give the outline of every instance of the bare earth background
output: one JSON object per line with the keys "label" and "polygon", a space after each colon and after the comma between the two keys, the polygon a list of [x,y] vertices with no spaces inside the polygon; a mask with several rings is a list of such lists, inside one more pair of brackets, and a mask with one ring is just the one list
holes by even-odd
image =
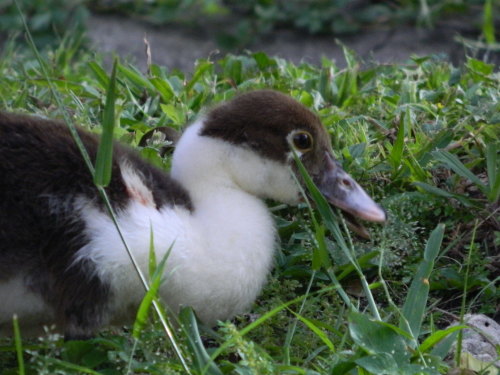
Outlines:
{"label": "bare earth background", "polygon": [[[180,27],[155,27],[140,21],[113,15],[92,15],[87,22],[88,34],[92,47],[101,52],[118,55],[131,60],[143,70],[146,66],[145,44],[143,40],[146,35],[151,46],[153,63],[164,65],[171,69],[177,68],[187,72],[191,72],[197,58],[217,57],[219,48],[213,38],[214,32],[209,28],[197,31]],[[401,26],[390,29],[379,28],[365,31],[355,35],[338,38],[350,48],[354,49],[365,62],[402,63],[414,54],[420,56],[439,53],[446,54],[455,64],[465,59],[465,48],[454,39],[459,35],[474,38],[478,36],[478,29],[464,16],[441,21],[432,29],[417,29],[413,26]],[[322,56],[335,60],[340,67],[345,65],[341,48],[332,36],[311,36],[298,32],[283,30],[278,30],[265,40],[257,42],[249,48],[253,51],[262,51],[272,56],[279,56],[297,63],[302,61],[315,64],[319,63]]]}

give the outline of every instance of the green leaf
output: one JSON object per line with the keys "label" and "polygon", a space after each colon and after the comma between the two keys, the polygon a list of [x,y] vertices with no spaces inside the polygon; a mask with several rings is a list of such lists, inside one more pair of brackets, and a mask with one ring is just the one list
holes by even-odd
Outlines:
{"label": "green leaf", "polygon": [[398,365],[391,354],[387,353],[378,353],[373,355],[365,356],[355,360],[355,363],[362,367],[368,371],[373,374],[381,375],[390,374],[400,374]]}
{"label": "green leaf", "polygon": [[104,69],[94,61],[87,63],[96,77],[98,82],[100,85],[102,89],[108,88],[109,86],[109,79]]}
{"label": "green leaf", "polygon": [[162,112],[166,114],[168,118],[172,120],[174,124],[179,126],[184,124],[185,122],[185,118],[183,113],[182,108],[179,108],[174,105],[170,103],[168,104],[163,104],[164,103],[160,104],[162,111]]}
{"label": "green leaf", "polygon": [[349,314],[349,332],[355,343],[371,355],[378,354],[390,354],[396,361],[400,365],[407,362],[409,354],[406,350],[406,344],[403,336],[398,332],[398,328],[382,322],[370,319],[364,314],[352,311]]}
{"label": "green leaf", "polygon": [[155,86],[145,77],[144,77],[142,73],[132,66],[129,68],[119,63],[118,68],[119,72],[125,77],[138,87],[142,89],[141,90],[145,88],[152,91],[155,91]]}
{"label": "green leaf", "polygon": [[439,252],[444,234],[445,224],[438,224],[429,237],[424,253],[424,258],[421,262],[410,287],[402,310],[402,315],[399,326],[413,337],[413,346],[416,343],[420,334],[420,330],[426,308],[429,289],[429,278],[433,268],[435,260]]}
{"label": "green leaf", "polygon": [[27,81],[35,86],[39,85],[40,86],[45,86],[49,87],[52,86],[57,89],[61,92],[72,91],[76,93],[81,93],[83,90],[81,85],[77,83],[71,82],[66,81],[68,80],[60,79],[54,79],[39,78],[35,79],[31,79]]}
{"label": "green leaf", "polygon": [[433,262],[437,256],[439,252],[443,237],[445,228],[445,224],[438,224],[438,226],[434,229],[429,238],[424,252],[424,260],[428,262]]}
{"label": "green leaf", "polygon": [[351,370],[355,368],[356,366],[355,359],[351,358],[353,357],[348,357],[349,359],[341,361],[338,363],[336,363],[329,373],[332,375],[337,375],[352,374]]}
{"label": "green leaf", "polygon": [[198,60],[196,64],[195,70],[192,78],[186,86],[186,92],[190,92],[193,87],[201,78],[205,73],[206,72],[213,69],[213,62],[206,60]]}
{"label": "green leaf", "polygon": [[337,44],[340,44],[342,48],[344,57],[346,61],[347,65],[349,69],[356,69],[360,66],[356,58],[355,52],[342,43],[338,41],[337,40]]}
{"label": "green leaf", "polygon": [[342,107],[346,100],[348,96],[349,77],[348,72],[341,72],[335,79],[335,86],[338,87],[335,103],[337,106]]}
{"label": "green leaf", "polygon": [[264,70],[268,68],[273,68],[277,66],[275,59],[271,58],[266,54],[263,52],[257,52],[252,55],[256,62],[260,70]]}
{"label": "green leaf", "polygon": [[[474,72],[479,74],[481,76],[488,76],[492,74],[494,70],[495,66],[493,64],[489,64],[483,61],[468,57],[467,62],[467,67]],[[473,86],[467,90],[472,93],[476,92],[477,88]]]}
{"label": "green leaf", "polygon": [[241,60],[233,57],[228,60],[224,68],[224,74],[228,77],[237,85],[241,83],[243,79],[243,65]]}
{"label": "green leaf", "polygon": [[103,187],[108,185],[111,179],[112,164],[113,156],[113,133],[115,122],[115,109],[116,93],[115,89],[116,83],[116,77],[117,59],[115,59],[113,66],[106,97],[106,101],[103,113],[102,132],[96,158],[95,172],[94,177],[94,183],[99,186]]}
{"label": "green leaf", "polygon": [[108,358],[107,354],[108,350],[96,344],[95,339],[91,340],[84,340],[68,341],[63,344],[65,349],[61,354],[62,359],[68,362],[80,364],[91,368],[95,368],[105,362]]}
{"label": "green leaf", "polygon": [[159,93],[164,103],[169,103],[170,100],[174,97],[175,97],[175,93],[168,79],[157,78],[155,77],[156,78],[151,78],[150,81]]}

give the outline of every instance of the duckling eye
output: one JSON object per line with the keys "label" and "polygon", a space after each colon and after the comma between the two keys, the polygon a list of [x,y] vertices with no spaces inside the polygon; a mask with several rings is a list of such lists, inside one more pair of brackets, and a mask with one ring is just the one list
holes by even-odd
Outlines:
{"label": "duckling eye", "polygon": [[310,133],[306,131],[298,131],[293,135],[292,139],[294,147],[299,151],[303,152],[312,149],[313,143],[313,139]]}

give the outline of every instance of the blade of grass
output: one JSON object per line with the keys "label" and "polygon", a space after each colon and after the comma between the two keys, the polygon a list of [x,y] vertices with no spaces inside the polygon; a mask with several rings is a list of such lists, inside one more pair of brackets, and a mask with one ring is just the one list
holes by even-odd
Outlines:
{"label": "blade of grass", "polygon": [[419,162],[408,148],[406,150],[407,152],[405,156],[407,157],[403,160],[403,162],[409,169],[411,173],[411,179],[414,180],[421,181],[425,181],[429,180],[429,175],[424,169]]}
{"label": "blade of grass", "polygon": [[493,12],[493,0],[486,0],[484,6],[483,17],[482,32],[487,44],[494,44],[496,40],[495,37],[495,28]]}
{"label": "blade of grass", "polygon": [[[317,209],[324,221],[326,226],[338,241],[342,249],[347,249],[347,244],[344,239],[336,218],[332,211],[330,206],[322,194],[312,180],[298,156],[294,152],[294,158],[299,170],[301,176],[304,180],[306,186],[315,204]],[[351,260],[352,256],[348,251],[347,256]]]}
{"label": "blade of grass", "polygon": [[[314,183],[297,154],[294,151],[293,155],[299,171],[312,198],[327,228],[329,229],[337,243],[351,263],[353,264],[359,277],[368,301],[369,305],[374,317],[378,320],[381,320],[379,312],[369,286],[359,264],[355,258],[351,242],[351,247],[348,246],[343,236],[337,221],[334,216],[331,207]],[[334,275],[334,273],[327,270],[330,276]],[[344,230],[346,226],[344,221]],[[349,301],[350,307],[352,305]]]}
{"label": "blade of grass", "polygon": [[461,202],[464,206],[469,207],[473,206],[472,202],[464,196],[459,194],[451,193],[437,187],[428,184],[423,182],[413,182],[413,184],[422,190],[426,192],[434,195],[443,197],[448,198],[453,198]]}
{"label": "blade of grass", "polygon": [[157,268],[157,263],[156,254],[154,246],[154,233],[153,228],[151,222],[150,223],[150,238],[149,257],[148,255],[149,262],[148,267],[149,265],[149,270],[150,280],[153,276]]}
{"label": "blade of grass", "polygon": [[[470,267],[471,267],[471,261],[475,246],[476,233],[478,226],[478,220],[476,220],[473,231],[470,243],[465,271],[463,292],[461,304],[460,316],[460,320],[459,324],[462,325],[464,324],[464,319],[466,307],[467,296]],[[460,362],[462,347],[462,343],[463,331],[461,330],[458,334],[457,341],[455,357],[455,363],[458,368],[460,366]]]}
{"label": "blade of grass", "polygon": [[134,360],[134,356],[137,350],[138,345],[139,341],[138,339],[134,339],[133,344],[131,349],[130,354],[128,357],[127,366],[125,374],[127,375],[132,374],[132,368]]}
{"label": "blade of grass", "polygon": [[96,77],[97,81],[100,85],[102,89],[106,89],[109,85],[109,78],[106,73],[104,69],[98,64],[94,61],[92,61],[88,63],[88,65]]}
{"label": "blade of grass", "polygon": [[461,176],[470,180],[471,181],[483,190],[486,188],[483,182],[476,176],[459,160],[457,156],[447,151],[439,150],[432,153],[435,159],[445,164],[456,173]]}
{"label": "blade of grass", "polygon": [[500,159],[497,153],[497,143],[493,142],[487,145],[486,154],[487,171],[489,184],[489,194],[488,198],[490,202],[496,202],[500,195],[500,172],[499,174]]}
{"label": "blade of grass", "polygon": [[115,58],[109,83],[106,94],[106,103],[103,111],[102,132],[96,158],[94,177],[94,184],[101,186],[107,186],[111,179],[111,175],[113,155],[113,134],[115,123],[116,79],[117,59]]}
{"label": "blade of grass", "polygon": [[410,334],[413,338],[415,347],[419,336],[421,327],[425,312],[429,289],[429,278],[434,266],[434,262],[439,252],[444,234],[445,224],[438,224],[429,237],[424,253],[424,258],[421,262],[410,287],[402,310],[402,316],[400,322],[400,327]]}
{"label": "blade of grass", "polygon": [[145,89],[149,90],[153,92],[156,90],[154,85],[145,77],[134,67],[128,68],[121,64],[119,64],[118,69],[124,76],[134,84],[142,89],[147,88]]}
{"label": "blade of grass", "polygon": [[194,364],[198,371],[203,371],[203,373],[210,375],[222,375],[223,373],[211,358],[204,346],[199,332],[195,314],[191,308],[185,307],[179,312],[179,319],[182,325],[183,330],[187,339],[187,346],[192,352]]}
{"label": "blade of grass", "polygon": [[405,113],[401,122],[400,123],[398,133],[395,141],[391,150],[389,154],[389,160],[393,169],[393,174],[395,175],[402,162],[402,158],[404,145],[405,130],[405,126],[407,114]]}
{"label": "blade of grass", "polygon": [[476,293],[474,297],[469,303],[470,306],[474,306],[478,305],[476,301],[483,296],[481,295],[489,289],[494,290],[498,289],[498,286],[500,282],[500,276],[497,277],[486,284]]}
{"label": "blade of grass", "polygon": [[188,83],[186,86],[185,91],[189,93],[194,86],[200,79],[207,70],[213,69],[214,63],[210,61],[198,60],[196,64],[197,64],[192,78]]}
{"label": "blade of grass", "polygon": [[[288,365],[292,364],[291,363],[290,358],[290,345],[296,330],[297,324],[297,319],[295,319],[288,330],[284,345],[283,344],[284,352],[284,358],[283,362]],[[312,284],[316,275],[316,271],[313,271],[304,296],[306,297],[302,301],[298,314],[300,314],[295,316],[299,319],[299,315],[303,313],[302,312],[305,307],[306,300],[308,295],[309,295]]]}
{"label": "blade of grass", "polygon": [[334,344],[332,342],[325,333],[310,320],[295,312],[289,309],[289,310],[294,316],[308,327],[331,351],[334,352],[335,350]]}
{"label": "blade of grass", "polygon": [[322,266],[326,268],[332,267],[331,261],[328,255],[329,254],[327,248],[325,236],[325,228],[323,225],[319,225],[316,229],[315,238],[317,245],[313,252],[312,267],[315,271],[319,270]]}
{"label": "blade of grass", "polygon": [[171,99],[176,96],[171,84],[170,83],[167,79],[165,79],[154,77],[149,80],[153,85],[160,95],[164,103],[169,103],[170,99]]}
{"label": "blade of grass", "polygon": [[158,301],[158,293],[162,280],[163,273],[165,268],[166,262],[171,252],[173,245],[171,245],[163,257],[158,265],[155,264],[154,270],[150,277],[151,280],[149,285],[149,289],[146,294],[143,298],[137,312],[132,332],[135,339],[139,339],[140,335],[143,330],[147,320],[153,301]]}
{"label": "blade of grass", "polygon": [[22,340],[17,316],[18,315],[14,314],[13,319],[13,324],[14,336],[16,352],[18,367],[18,374],[21,375],[25,375],[25,367],[23,355]]}
{"label": "blade of grass", "polygon": [[[376,257],[380,254],[379,251],[372,251],[370,252],[365,254],[359,257],[357,261],[360,265],[365,264],[369,264],[369,261]],[[340,268],[338,269],[343,271],[338,275],[338,279],[341,280],[343,279],[355,270],[355,266],[352,264],[347,264],[347,265],[339,267]]]}
{"label": "blade of grass", "polygon": [[101,373],[88,368],[65,361],[58,359],[49,357],[45,357],[45,361],[61,367],[64,368],[71,370],[77,371],[78,374],[101,375],[103,374]]}
{"label": "blade of grass", "polygon": [[[309,201],[308,197],[294,172],[291,170],[292,175],[307,205],[310,215],[312,221],[315,228],[315,236],[312,241],[316,241],[318,236],[321,235],[324,237],[324,227],[319,224],[316,219],[311,205]],[[330,261],[327,263],[322,264],[330,278],[336,289],[338,293],[343,300],[346,305],[351,309],[357,310],[356,308],[351,302],[349,297],[339,282],[333,271],[332,266]],[[318,199],[324,198],[318,190],[319,195]],[[318,247],[323,245],[319,242]],[[313,183],[313,187],[317,189],[314,184]],[[330,214],[333,215],[333,214],[330,209]],[[324,242],[324,238],[320,241]],[[322,257],[318,257],[318,259],[322,259]],[[318,251],[322,251],[319,248]]]}
{"label": "blade of grass", "polygon": [[438,330],[433,333],[424,340],[418,349],[421,353],[425,353],[434,347],[447,337],[456,331],[468,328],[468,326],[464,325],[453,326],[448,328],[444,330]]}

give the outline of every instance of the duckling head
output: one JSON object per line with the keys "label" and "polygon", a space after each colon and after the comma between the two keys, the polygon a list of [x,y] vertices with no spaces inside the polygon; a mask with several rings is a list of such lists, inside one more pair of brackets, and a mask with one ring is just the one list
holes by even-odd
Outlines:
{"label": "duckling head", "polygon": [[[302,195],[293,173],[301,180],[293,155],[296,153],[319,189],[329,202],[343,211],[351,229],[363,237],[369,237],[368,232],[355,218],[376,222],[383,222],[387,218],[384,210],[376,204],[358,183],[344,171],[333,155],[330,137],[317,115],[292,98],[276,91],[268,90],[260,90],[245,93],[213,109],[186,130],[178,145],[173,158],[172,173],[190,192],[194,199],[207,195],[211,185],[209,181],[215,181],[214,186],[229,185],[260,198],[268,198],[285,203],[296,204],[302,200]],[[198,181],[204,181],[202,187]]]}

